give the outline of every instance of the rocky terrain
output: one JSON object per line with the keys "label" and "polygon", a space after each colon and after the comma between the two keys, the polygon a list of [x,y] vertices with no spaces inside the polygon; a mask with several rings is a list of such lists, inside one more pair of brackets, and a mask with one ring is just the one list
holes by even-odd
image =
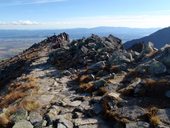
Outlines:
{"label": "rocky terrain", "polygon": [[0,62],[0,127],[5,128],[169,128],[170,126],[170,48],[169,44],[158,50],[154,47],[153,43],[149,42],[146,44],[138,44],[132,47],[134,49],[125,50],[120,39],[111,35],[107,37],[100,37],[96,35],[92,35],[89,37],[71,41],[69,39],[69,35],[65,33],[61,33],[60,35],[50,37],[39,43],[34,45],[20,54],[8,60]]}

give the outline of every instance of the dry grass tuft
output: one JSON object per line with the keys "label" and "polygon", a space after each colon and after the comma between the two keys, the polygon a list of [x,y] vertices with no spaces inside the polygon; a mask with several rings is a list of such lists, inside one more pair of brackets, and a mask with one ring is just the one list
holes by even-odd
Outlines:
{"label": "dry grass tuft", "polygon": [[32,89],[36,87],[36,78],[32,77],[29,77],[24,80],[26,82],[22,83],[12,83],[10,87],[9,86],[9,91],[15,91],[13,90],[18,91],[22,91],[23,92],[29,90],[27,89]]}
{"label": "dry grass tuft", "polygon": [[9,116],[5,115],[7,114],[2,113],[0,116],[0,127],[4,127],[8,125],[10,123],[10,119]]}
{"label": "dry grass tuft", "polygon": [[154,126],[156,126],[160,124],[160,122],[161,122],[159,117],[157,116],[151,116],[150,119],[150,123]]}
{"label": "dry grass tuft", "polygon": [[36,85],[36,78],[32,77],[28,77],[24,79],[24,82],[19,82],[13,83],[10,85],[9,86],[8,90],[9,90],[8,94],[7,94],[4,96],[0,98],[0,108],[8,107],[9,105],[17,100],[26,96],[27,96],[27,93],[26,92],[30,89],[36,89],[37,85],[36,87],[37,83]]}
{"label": "dry grass tuft", "polygon": [[88,92],[93,92],[93,90],[94,84],[90,83],[86,83],[88,84],[80,84],[80,90]]}
{"label": "dry grass tuft", "polygon": [[166,79],[156,80],[148,78],[149,79],[145,79],[144,81],[144,84],[151,87],[158,86],[166,85],[170,85],[170,82],[167,80]]}
{"label": "dry grass tuft", "polygon": [[160,120],[160,119],[157,115],[158,109],[156,107],[153,107],[149,108],[149,110],[148,115],[150,123],[154,126],[155,126],[159,125],[161,121]]}
{"label": "dry grass tuft", "polygon": [[0,104],[0,108],[7,107],[8,107],[8,105],[19,99],[24,97],[25,95],[26,97],[26,94],[22,92],[17,91],[15,92],[15,91],[8,94],[2,98]]}
{"label": "dry grass tuft", "polygon": [[39,102],[32,100],[25,100],[21,102],[20,106],[24,108],[26,110],[30,112],[30,111],[34,111],[40,108],[40,106]]}

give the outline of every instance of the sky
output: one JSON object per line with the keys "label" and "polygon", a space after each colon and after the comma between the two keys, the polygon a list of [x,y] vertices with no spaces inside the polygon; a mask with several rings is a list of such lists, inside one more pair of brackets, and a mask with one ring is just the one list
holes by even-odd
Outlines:
{"label": "sky", "polygon": [[51,29],[74,28],[89,28],[101,26],[121,27],[142,28],[154,28],[161,27],[161,28],[165,27],[170,26],[170,0],[0,0],[0,29]]}

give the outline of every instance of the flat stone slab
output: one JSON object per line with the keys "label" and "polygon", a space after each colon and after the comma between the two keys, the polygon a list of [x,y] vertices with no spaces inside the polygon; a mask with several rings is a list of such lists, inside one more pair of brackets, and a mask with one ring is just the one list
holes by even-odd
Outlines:
{"label": "flat stone slab", "polygon": [[80,119],[82,118],[78,119],[75,119],[74,121],[76,125],[76,126],[87,125],[91,125],[89,124],[93,125],[91,124],[97,124],[98,122],[98,120],[96,119],[91,118],[85,119]]}

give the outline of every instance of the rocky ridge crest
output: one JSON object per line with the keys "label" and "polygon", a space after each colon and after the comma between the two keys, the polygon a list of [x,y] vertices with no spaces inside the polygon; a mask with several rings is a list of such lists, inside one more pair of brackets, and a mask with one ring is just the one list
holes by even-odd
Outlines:
{"label": "rocky ridge crest", "polygon": [[6,61],[0,62],[0,93],[0,123],[1,127],[24,128],[49,128],[53,127],[60,128],[101,128],[137,128],[141,127],[146,128],[168,128],[170,124],[170,46],[168,45],[159,50],[155,49],[153,43],[144,44],[127,51],[123,47],[120,39],[111,35],[107,37],[100,37],[96,35],[92,35],[89,37],[71,41],[69,39],[69,34],[63,33],[57,36],[55,35],[39,43],[34,45],[20,54]]}

